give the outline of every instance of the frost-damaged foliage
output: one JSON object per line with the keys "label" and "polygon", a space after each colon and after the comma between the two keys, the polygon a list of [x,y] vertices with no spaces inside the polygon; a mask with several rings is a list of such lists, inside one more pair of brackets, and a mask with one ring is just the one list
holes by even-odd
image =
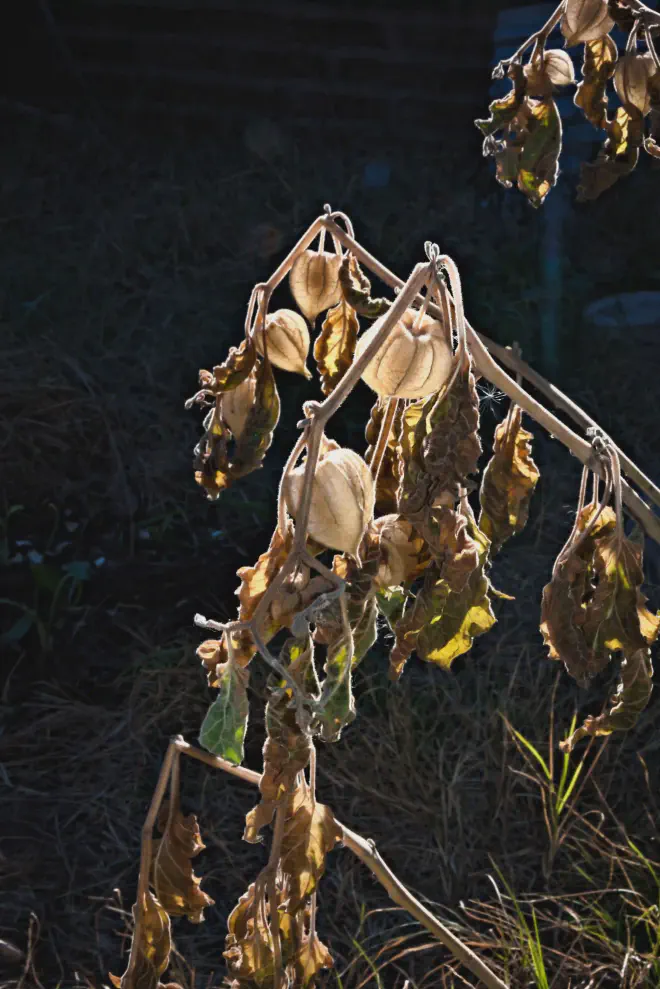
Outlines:
{"label": "frost-damaged foliage", "polygon": [[[593,126],[606,132],[606,139],[594,162],[583,163],[577,198],[582,201],[594,199],[635,168],[642,148],[653,157],[660,157],[658,138],[660,110],[660,61],[657,48],[657,30],[660,23],[657,13],[636,0],[625,4],[612,0],[564,0],[544,27],[529,38],[511,57],[497,64],[492,77],[502,79],[507,75],[513,81],[510,94],[489,104],[490,118],[474,121],[484,136],[483,155],[495,157],[497,180],[509,189],[515,183],[533,206],[540,206],[557,179],[562,140],[561,118],[553,97],[554,92],[576,81],[572,61],[564,50],[546,48],[551,32],[558,23],[568,48],[583,44],[582,75],[573,101]],[[610,32],[615,25],[629,36],[621,57]],[[610,84],[621,104],[611,119],[608,114]],[[530,59],[523,65],[524,54],[531,49]],[[648,132],[644,119],[649,117]]]}
{"label": "frost-damaged foliage", "polygon": [[[304,403],[300,435],[284,468],[277,500],[277,520],[270,544],[254,565],[239,568],[237,619],[220,623],[197,617],[198,624],[220,633],[197,648],[215,697],[200,728],[201,750],[172,739],[143,836],[136,925],[127,972],[113,983],[123,989],[161,989],[171,945],[170,916],[199,923],[211,901],[191,865],[203,846],[195,815],[184,817],[178,803],[178,757],[185,752],[259,786],[259,799],[246,815],[243,839],[256,844],[271,834],[268,861],[230,913],[224,955],[231,989],[311,989],[333,959],[316,934],[317,902],[329,853],[341,841],[367,861],[399,903],[411,903],[410,895],[378,860],[369,843],[338,823],[331,809],[316,801],[316,747],[355,733],[359,694],[359,665],[377,641],[380,618],[392,634],[389,677],[397,681],[412,655],[445,671],[497,622],[491,599],[508,597],[492,588],[489,572],[493,555],[524,528],[539,475],[521,405],[557,435],[568,430],[498,369],[464,319],[460,280],[454,264],[432,244],[396,298],[375,298],[357,258],[391,285],[398,282],[355,241],[347,217],[323,215],[269,281],[254,288],[243,342],[214,373],[202,372],[200,390],[188,404],[211,404],[196,456],[195,478],[212,498],[262,462],[280,411],[274,369],[308,376],[311,325],[321,324],[313,346],[319,379],[319,400]],[[642,593],[642,545],[624,535],[619,454],[608,439],[594,432],[591,445],[575,436],[564,442],[607,481],[603,498],[584,505],[588,471],[583,476],[575,525],[542,596],[541,630],[551,657],[582,683],[604,670],[615,655],[621,658],[620,684],[607,712],[588,719],[564,744],[572,747],[581,737],[631,728],[649,700],[652,672],[650,651],[660,625]],[[510,175],[533,203],[542,201],[555,178],[560,126],[544,67],[537,59],[529,72],[514,62],[508,71],[515,85],[507,98],[494,104],[482,128],[488,141],[502,134],[496,151],[501,178]],[[572,38],[587,31],[584,76],[576,100],[589,118],[616,133],[606,118],[605,87],[617,60],[612,41],[597,32],[603,23],[597,0],[568,0],[566,29]],[[360,379],[377,395],[366,424],[363,456],[327,436],[326,427]],[[477,375],[515,396],[515,402],[495,432],[492,455],[481,477],[479,522],[474,515],[481,445]],[[242,767],[248,720],[251,665],[257,655],[268,666],[261,774]],[[504,983],[450,935],[445,942],[489,989],[504,989]],[[267,309],[289,265],[291,293],[301,312]],[[563,80],[571,71],[560,51],[546,65]],[[359,318],[375,321],[359,340]],[[163,834],[155,843],[148,832],[157,821]],[[436,936],[443,927],[435,918],[426,925]],[[415,903],[410,910],[419,919],[429,915]],[[336,250],[323,250],[328,232]],[[170,803],[161,804],[169,780]]]}

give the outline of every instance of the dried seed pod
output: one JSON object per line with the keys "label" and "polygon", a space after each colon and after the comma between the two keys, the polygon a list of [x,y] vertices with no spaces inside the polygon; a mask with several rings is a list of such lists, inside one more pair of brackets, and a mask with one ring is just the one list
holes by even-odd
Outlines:
{"label": "dried seed pod", "polygon": [[650,111],[651,105],[651,97],[649,81],[655,72],[655,65],[651,53],[643,54],[630,53],[622,56],[618,61],[614,75],[614,85],[617,95],[623,104],[629,104],[635,107],[644,115]]}
{"label": "dried seed pod", "polygon": [[524,73],[527,79],[527,95],[534,97],[549,95],[554,87],[568,85],[575,82],[575,73],[573,63],[567,52],[559,49],[553,49],[544,53],[542,61],[533,61],[524,67]]}
{"label": "dried seed pod", "polygon": [[568,0],[561,22],[561,29],[568,47],[584,42],[596,40],[608,34],[614,26],[614,20],[609,16],[607,0]]}
{"label": "dried seed pod", "polygon": [[221,416],[229,427],[234,437],[238,439],[242,433],[250,411],[254,403],[257,381],[255,368],[249,376],[235,388],[222,394],[221,401]]}
{"label": "dried seed pod", "polygon": [[[367,526],[373,515],[375,495],[372,475],[365,461],[354,451],[343,448],[332,449],[318,460],[313,482],[308,534],[324,546],[355,556]],[[288,511],[296,519],[304,484],[305,464],[290,471],[283,481],[285,499]]]}
{"label": "dried seed pod", "polygon": [[[452,367],[453,355],[448,336],[441,322],[425,315],[419,319],[419,313],[408,309],[392,330],[383,345],[366,367],[362,375],[363,380],[380,396],[410,399],[417,399],[435,392],[447,381]],[[356,360],[380,331],[385,315],[379,318],[359,339],[356,349]]]}
{"label": "dried seed pod", "polygon": [[319,313],[337,304],[342,297],[339,275],[341,260],[338,254],[306,250],[294,262],[289,277],[290,290],[298,306],[305,317],[313,323]]}
{"label": "dried seed pod", "polygon": [[[268,355],[272,363],[279,368],[301,374],[309,379],[313,376],[305,365],[310,347],[309,331],[304,319],[295,310],[281,309],[267,316],[265,327],[267,338]],[[257,349],[260,354],[264,354],[263,331],[258,331],[255,335]]]}
{"label": "dried seed pod", "polygon": [[370,529],[380,535],[380,561],[375,583],[383,589],[401,585],[412,576],[423,569],[430,556],[421,537],[416,534],[411,523],[398,514],[390,514],[376,519]]}

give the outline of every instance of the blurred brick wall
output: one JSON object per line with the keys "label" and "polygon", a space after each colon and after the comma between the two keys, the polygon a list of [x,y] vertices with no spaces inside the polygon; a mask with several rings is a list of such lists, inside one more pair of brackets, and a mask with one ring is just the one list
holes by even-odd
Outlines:
{"label": "blurred brick wall", "polygon": [[498,10],[517,1],[469,0],[395,0],[288,0],[132,0],[23,0],[22,23],[13,28],[14,41],[7,41],[11,95],[20,99],[21,85],[31,101],[49,105],[86,95],[117,112],[181,115],[211,120],[219,113],[240,118],[255,116],[368,130],[383,126],[403,128],[418,140],[427,129],[440,126],[440,118],[482,109],[489,82],[493,31]]}

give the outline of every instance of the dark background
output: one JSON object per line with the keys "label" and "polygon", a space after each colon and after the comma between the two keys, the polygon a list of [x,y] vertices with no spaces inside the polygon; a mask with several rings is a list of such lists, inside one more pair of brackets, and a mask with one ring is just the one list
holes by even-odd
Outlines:
{"label": "dark background", "polygon": [[[140,828],[168,736],[180,730],[193,742],[210,696],[193,651],[203,636],[191,625],[194,612],[225,618],[234,610],[235,569],[254,561],[270,539],[278,474],[295,437],[301,402],[316,393],[303,379],[281,373],[282,420],[263,469],[210,505],[195,486],[190,465],[201,416],[182,407],[196,387],[197,369],[219,363],[240,335],[251,286],[268,275],[327,201],[351,215],[359,241],[404,278],[432,239],[455,258],[462,273],[468,319],[499,343],[519,342],[527,359],[572,394],[654,479],[660,474],[657,428],[657,327],[601,329],[583,317],[586,305],[615,292],[660,289],[660,172],[647,157],[633,175],[595,203],[576,205],[571,171],[540,212],[496,184],[472,119],[486,115],[497,17],[508,3],[298,2],[108,3],[24,0],[3,32],[0,325],[2,520],[1,612],[3,629],[2,870],[8,887],[0,911],[0,933],[29,953],[29,967],[7,968],[7,984],[100,985],[121,968],[122,939],[136,880]],[[339,745],[322,751],[320,788],[342,817],[373,836],[406,882],[447,906],[493,892],[486,878],[491,854],[524,893],[544,887],[542,813],[535,791],[507,765],[516,758],[497,711],[539,742],[546,739],[556,669],[547,662],[537,630],[539,596],[569,525],[579,476],[577,463],[548,438],[537,436],[536,456],[543,475],[528,530],[497,563],[496,583],[518,599],[497,604],[499,625],[450,676],[415,661],[396,690],[385,682],[386,645],[374,650],[357,680],[360,718]],[[194,971],[177,962],[184,985],[219,985],[225,915],[254,874],[262,850],[240,845],[241,817],[251,804],[246,786],[185,766],[188,807],[198,813],[209,851],[199,863],[216,903],[209,925],[176,933]],[[328,876],[326,933],[342,966],[356,954],[351,938],[381,946],[396,918],[384,913],[362,921],[360,910],[387,903],[343,852]],[[656,703],[633,738],[612,742],[599,764],[600,782],[640,842],[653,842],[639,753],[657,778]],[[364,419],[372,399],[364,387],[332,426],[332,435],[362,452]],[[581,694],[562,676],[554,701],[563,732],[573,709],[598,711],[610,683]],[[482,385],[484,447],[508,403]],[[259,766],[260,738],[258,672],[247,764]],[[554,282],[548,282],[549,225],[560,232],[553,249]],[[561,195],[564,213],[558,229],[549,218]],[[384,985],[400,985],[394,965]],[[275,305],[291,304],[284,286]]]}

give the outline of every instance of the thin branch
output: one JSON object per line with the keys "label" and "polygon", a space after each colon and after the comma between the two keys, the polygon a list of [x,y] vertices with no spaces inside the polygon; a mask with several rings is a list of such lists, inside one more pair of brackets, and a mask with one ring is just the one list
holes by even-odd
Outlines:
{"label": "thin branch", "polygon": [[[466,321],[466,327],[469,345],[478,372],[506,394],[553,436],[559,440],[583,463],[604,477],[603,468],[593,456],[590,444],[583,438],[579,436],[530,395],[495,362],[476,331]],[[356,255],[360,261],[390,287],[400,287],[404,283],[376,259],[357,242],[328,219],[323,221],[334,230],[339,240]],[[636,492],[623,482],[623,499],[630,513],[656,542],[660,543],[660,521]],[[441,309],[429,305],[429,311],[439,319],[442,315]],[[402,291],[393,307],[399,304]],[[351,375],[352,367],[343,381]]]}
{"label": "thin branch", "polygon": [[[413,896],[391,871],[378,852],[374,842],[363,837],[337,821],[336,822],[342,833],[342,843],[348,848],[367,866],[395,903],[403,908],[438,939],[463,964],[490,989],[510,989],[469,947],[464,944],[424,906]],[[261,774],[231,764],[220,758],[206,753],[178,739],[171,743],[181,752],[206,763],[213,767],[239,776],[247,782],[259,785]]]}
{"label": "thin branch", "polygon": [[374,450],[369,463],[374,482],[376,484],[389,438],[393,421],[398,407],[398,399],[394,398],[390,398],[388,402]]}
{"label": "thin branch", "polygon": [[559,21],[563,14],[565,6],[565,0],[561,2],[540,30],[530,36],[516,51],[512,56],[499,62],[493,71],[493,78],[503,79],[506,68],[513,63],[520,60],[525,51],[534,43],[534,48],[533,57],[541,50],[555,26]]}

